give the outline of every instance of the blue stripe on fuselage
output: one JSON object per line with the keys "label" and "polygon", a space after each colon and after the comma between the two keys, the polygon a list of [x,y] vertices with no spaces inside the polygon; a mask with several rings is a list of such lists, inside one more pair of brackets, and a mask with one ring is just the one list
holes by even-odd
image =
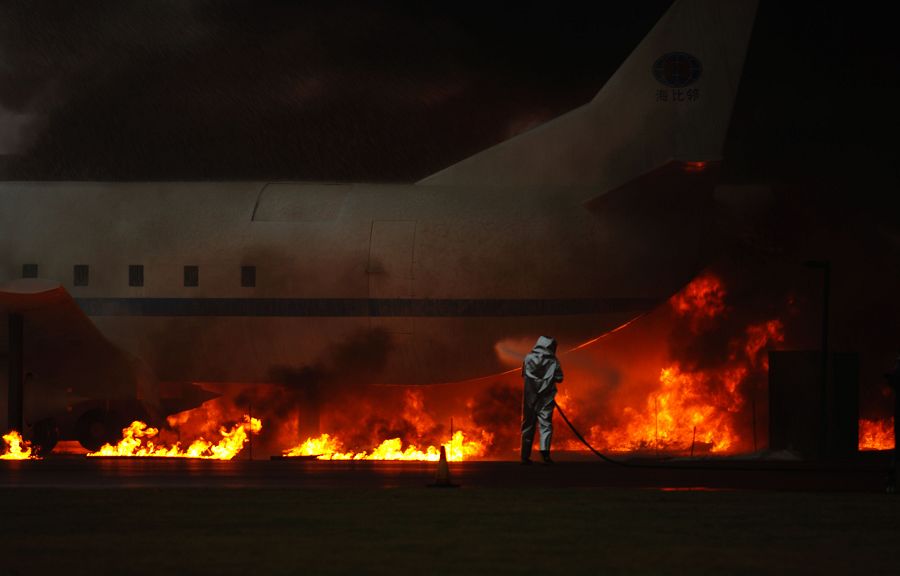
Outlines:
{"label": "blue stripe on fuselage", "polygon": [[322,298],[77,298],[76,302],[88,316],[189,316],[212,317],[219,316],[242,317],[492,317],[579,315],[646,311],[655,306],[660,300],[647,298],[553,299],[386,299]]}

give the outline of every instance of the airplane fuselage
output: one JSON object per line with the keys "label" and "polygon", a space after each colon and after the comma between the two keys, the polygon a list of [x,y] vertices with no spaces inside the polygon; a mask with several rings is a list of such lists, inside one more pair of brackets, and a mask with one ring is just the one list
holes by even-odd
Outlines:
{"label": "airplane fuselage", "polygon": [[568,348],[618,326],[670,295],[698,269],[699,216],[694,205],[641,216],[646,207],[636,206],[613,211],[589,210],[584,203],[597,194],[585,189],[456,188],[439,186],[260,183],[17,183],[0,183],[0,284],[30,272],[60,282],[112,344],[143,360],[162,381],[271,382],[283,371],[301,368],[326,359],[335,345],[367,333],[385,336],[384,358],[370,380],[377,383],[439,383],[489,375],[511,367],[497,349],[550,334]]}

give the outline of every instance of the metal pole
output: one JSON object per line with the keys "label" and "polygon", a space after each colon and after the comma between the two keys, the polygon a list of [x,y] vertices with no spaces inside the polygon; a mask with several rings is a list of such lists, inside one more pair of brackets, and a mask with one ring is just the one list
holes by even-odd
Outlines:
{"label": "metal pole", "polygon": [[823,270],[822,315],[820,373],[820,392],[821,396],[820,403],[820,440],[819,444],[820,452],[819,457],[826,457],[830,443],[828,436],[830,429],[828,425],[828,359],[829,317],[830,283],[830,262],[826,260],[804,262],[808,267]]}
{"label": "metal pole", "polygon": [[829,436],[831,430],[828,421],[828,376],[829,354],[829,310],[830,288],[830,263],[826,260],[823,264],[823,296],[821,350],[821,400],[822,420],[821,428],[823,443],[822,455],[828,454],[831,443]]}
{"label": "metal pole", "polygon": [[8,382],[8,411],[7,426],[8,430],[14,430],[23,433],[23,387],[24,365],[24,322],[22,314],[10,313],[8,317],[9,341]]}
{"label": "metal pole", "polygon": [[893,391],[894,401],[894,416],[893,421],[894,447],[888,472],[887,493],[896,493],[897,485],[898,450],[900,451],[900,417],[900,357],[898,357],[897,363],[892,372],[885,375],[889,384]]}

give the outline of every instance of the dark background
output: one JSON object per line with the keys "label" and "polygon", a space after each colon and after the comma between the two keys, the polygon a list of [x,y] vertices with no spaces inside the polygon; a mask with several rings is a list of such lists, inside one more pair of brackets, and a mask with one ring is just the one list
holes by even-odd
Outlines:
{"label": "dark background", "polygon": [[[8,0],[0,4],[0,155],[0,178],[10,180],[204,180],[208,179],[414,181],[589,100],[669,5],[670,1],[614,2],[378,2],[342,0],[317,2],[170,0],[48,1]],[[817,347],[820,276],[801,265],[809,257],[833,262],[833,346],[863,354],[863,404],[877,410],[884,402],[880,377],[900,349],[900,213],[897,150],[900,51],[894,21],[880,2],[829,3],[761,1],[725,151],[723,182],[762,184],[774,191],[765,215],[720,217],[719,239],[712,243],[710,261],[726,275],[739,304],[761,316],[786,298],[803,309],[790,341],[796,347]]]}
{"label": "dark background", "polygon": [[[0,4],[0,104],[5,115],[26,113],[31,120],[6,147],[5,179],[281,179],[414,181],[530,126],[553,117],[590,99],[669,5],[670,1],[608,2],[425,3],[208,1],[204,0],[72,2],[12,0]],[[726,151],[726,176],[731,179],[810,179],[896,183],[898,170],[892,145],[898,126],[898,46],[895,23],[876,2],[833,5],[816,2],[761,1]]]}

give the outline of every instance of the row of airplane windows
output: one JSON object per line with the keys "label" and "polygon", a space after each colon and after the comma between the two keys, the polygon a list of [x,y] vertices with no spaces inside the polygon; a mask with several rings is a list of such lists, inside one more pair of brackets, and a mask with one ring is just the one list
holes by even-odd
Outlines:
{"label": "row of airplane windows", "polygon": [[[90,280],[90,266],[85,264],[73,265],[73,286],[89,286]],[[144,265],[128,265],[128,285],[132,287],[144,287]],[[199,273],[199,266],[193,265],[187,265],[183,267],[184,273],[184,287],[198,287],[200,282]],[[241,266],[240,280],[242,287],[256,287],[256,266]],[[39,278],[39,268],[37,264],[24,264],[22,268],[22,278]]]}

